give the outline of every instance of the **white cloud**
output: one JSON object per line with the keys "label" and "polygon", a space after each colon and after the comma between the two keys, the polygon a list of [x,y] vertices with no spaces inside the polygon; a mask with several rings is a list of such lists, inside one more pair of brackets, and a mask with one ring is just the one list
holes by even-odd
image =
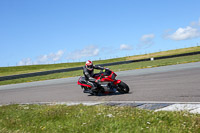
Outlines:
{"label": "white cloud", "polygon": [[140,40],[141,40],[141,42],[145,44],[149,44],[153,42],[153,40],[155,37],[155,35],[153,34],[145,34],[147,35],[143,35]]}
{"label": "white cloud", "polygon": [[35,61],[31,61],[33,60],[31,58],[27,58],[23,59],[21,61],[20,60],[18,64],[19,66],[26,65],[41,64],[53,63],[60,60],[62,57],[64,53],[64,51],[62,50],[57,51],[59,52],[47,54],[39,56]]}
{"label": "white cloud", "polygon": [[148,48],[154,44],[154,41],[153,41],[155,37],[155,35],[153,34],[147,34],[143,35],[140,39],[140,44],[137,45],[137,49],[143,49]]}
{"label": "white cloud", "polygon": [[200,17],[199,20],[197,24],[198,24],[199,27],[200,25]]}
{"label": "white cloud", "polygon": [[167,35],[167,38],[174,40],[184,40],[196,38],[200,37],[200,33],[198,29],[197,28],[193,28],[189,26],[185,27],[187,28],[180,28],[176,30],[173,34],[169,35]]}
{"label": "white cloud", "polygon": [[132,50],[132,46],[125,44],[121,44],[120,46],[120,50]]}
{"label": "white cloud", "polygon": [[191,22],[191,26],[200,26],[200,17],[199,20],[196,22]]}
{"label": "white cloud", "polygon": [[154,41],[153,41],[155,37],[155,35],[153,34],[147,34],[143,35],[140,39],[140,43],[137,45],[137,49],[145,49],[151,47],[154,43]]}
{"label": "white cloud", "polygon": [[23,59],[17,63],[18,66],[31,65],[32,65],[32,61],[31,58],[27,58]]}
{"label": "white cloud", "polygon": [[60,50],[56,53],[51,53],[49,56],[49,58],[53,60],[53,61],[57,61],[61,59],[60,58],[63,56],[64,52],[63,50]]}
{"label": "white cloud", "polygon": [[38,57],[34,64],[44,64],[48,63],[48,55],[42,55]]}
{"label": "white cloud", "polygon": [[84,57],[89,57],[98,56],[100,49],[99,51],[99,47],[98,49],[97,47],[93,45],[88,45],[90,46],[87,46],[84,48],[80,50],[77,50],[73,52],[69,53],[69,56],[68,54],[67,59],[72,59],[73,60],[80,59]]}
{"label": "white cloud", "polygon": [[184,28],[181,27],[177,29],[177,30],[172,33],[169,32],[171,31],[166,32],[164,36],[167,39],[175,40],[177,41],[182,40],[186,40],[190,39],[199,38],[200,36],[200,17],[199,20],[194,22],[191,22],[189,26],[187,26]]}
{"label": "white cloud", "polygon": [[52,63],[60,60],[64,53],[64,51],[63,50],[59,50],[59,51],[55,53],[51,53],[47,55],[45,55],[39,56],[35,62],[35,64],[43,64]]}

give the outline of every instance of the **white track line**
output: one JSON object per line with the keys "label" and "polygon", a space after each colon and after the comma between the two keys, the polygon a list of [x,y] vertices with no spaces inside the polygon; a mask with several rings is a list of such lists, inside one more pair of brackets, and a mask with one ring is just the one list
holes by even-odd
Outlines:
{"label": "white track line", "polygon": [[157,111],[183,111],[196,112],[200,111],[200,104],[174,104],[160,109],[154,110]]}

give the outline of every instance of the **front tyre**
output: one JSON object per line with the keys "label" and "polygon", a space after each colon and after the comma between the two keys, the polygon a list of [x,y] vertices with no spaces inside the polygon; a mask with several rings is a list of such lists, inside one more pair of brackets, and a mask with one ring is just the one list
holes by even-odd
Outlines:
{"label": "front tyre", "polygon": [[123,94],[125,93],[129,93],[129,88],[127,84],[121,81],[118,85],[118,91]]}

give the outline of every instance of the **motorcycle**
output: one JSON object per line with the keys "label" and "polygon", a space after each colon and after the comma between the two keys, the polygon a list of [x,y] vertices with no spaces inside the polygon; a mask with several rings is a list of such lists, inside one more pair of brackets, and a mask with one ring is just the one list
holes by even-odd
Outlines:
{"label": "motorcycle", "polygon": [[85,79],[85,77],[81,76],[78,81],[77,84],[81,86],[81,87],[84,91],[84,93],[90,93],[92,95],[106,94],[119,92],[120,93],[122,94],[129,93],[129,88],[127,84],[120,80],[117,80],[116,78],[117,74],[113,72],[113,71],[109,69],[105,69],[105,71],[104,73],[101,69],[100,73],[95,74],[94,77],[98,82],[96,91],[91,93],[90,89],[91,91],[92,86],[89,85]]}

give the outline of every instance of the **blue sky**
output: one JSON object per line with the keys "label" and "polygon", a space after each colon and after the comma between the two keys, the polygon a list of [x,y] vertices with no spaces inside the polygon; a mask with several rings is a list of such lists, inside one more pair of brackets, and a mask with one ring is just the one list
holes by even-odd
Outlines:
{"label": "blue sky", "polygon": [[59,63],[92,60],[104,59],[149,53],[187,47],[200,45],[200,0],[167,0],[163,1],[159,0],[0,0],[0,7],[0,67],[8,66]]}

